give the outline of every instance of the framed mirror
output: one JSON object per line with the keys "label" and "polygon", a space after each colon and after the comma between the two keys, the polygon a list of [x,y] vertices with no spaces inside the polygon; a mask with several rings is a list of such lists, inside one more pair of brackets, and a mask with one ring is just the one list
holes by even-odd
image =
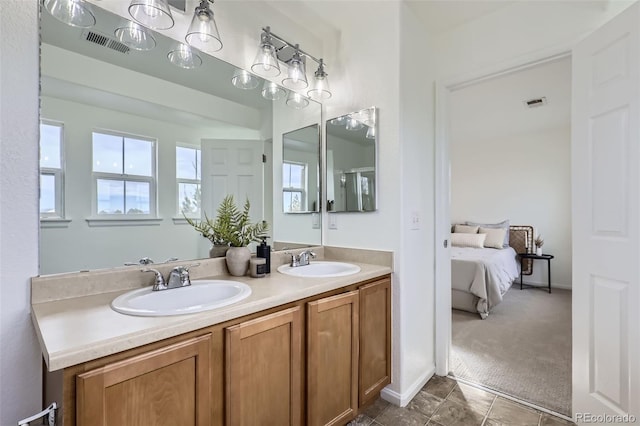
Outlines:
{"label": "framed mirror", "polygon": [[[186,55],[183,47],[173,40],[149,30],[154,42],[151,50],[137,50],[117,41],[116,30],[129,24],[121,17],[94,6],[96,25],[89,29],[75,28],[59,22],[43,9],[41,16],[41,190],[40,274],[45,274],[121,266],[147,257],[158,263],[174,257],[183,260],[207,257],[211,244],[186,223],[183,214],[196,218],[215,217],[218,205],[225,195],[233,193],[239,206],[250,199],[252,221],[266,220],[270,226],[271,246],[293,241],[301,245],[320,245],[321,241],[320,215],[302,222],[282,212],[283,136],[321,123],[321,105],[311,100],[303,109],[295,109],[286,104],[287,91],[195,49]],[[182,65],[190,58],[192,68],[178,67],[168,60],[181,53]],[[274,100],[264,98],[266,92],[277,95]]]}
{"label": "framed mirror", "polygon": [[282,184],[283,198],[282,211],[287,214],[314,213],[319,212],[320,202],[320,164],[319,160],[320,146],[320,139],[319,126],[316,124],[283,134],[283,180]]}
{"label": "framed mirror", "polygon": [[327,120],[326,125],[327,201],[327,212],[368,212],[377,210],[377,160],[378,128],[378,112],[376,106]]}

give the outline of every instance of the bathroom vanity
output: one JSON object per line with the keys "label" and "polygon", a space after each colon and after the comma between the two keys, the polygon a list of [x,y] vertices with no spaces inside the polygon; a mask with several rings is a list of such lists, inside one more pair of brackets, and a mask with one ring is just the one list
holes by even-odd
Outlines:
{"label": "bathroom vanity", "polygon": [[[391,381],[391,254],[374,256],[379,262],[375,264],[356,262],[367,257],[353,250],[319,247],[319,258],[350,261],[360,267],[360,272],[348,276],[325,278],[302,278],[273,272],[265,279],[239,278],[253,288],[251,296],[236,304],[206,312],[170,317],[138,317],[119,314],[109,308],[109,301],[123,292],[98,293],[96,282],[108,275],[87,277],[85,288],[71,287],[69,280],[57,283],[74,297],[46,301],[60,276],[34,278],[33,318],[48,368],[46,383],[46,402],[55,400],[62,404],[61,425],[248,425],[252,424],[303,425],[345,424],[378,397],[380,390]],[[221,259],[204,260],[203,268],[194,268],[194,275],[222,278],[224,270]],[[274,257],[276,264],[286,262],[282,254]],[[123,269],[120,274],[140,272]]]}

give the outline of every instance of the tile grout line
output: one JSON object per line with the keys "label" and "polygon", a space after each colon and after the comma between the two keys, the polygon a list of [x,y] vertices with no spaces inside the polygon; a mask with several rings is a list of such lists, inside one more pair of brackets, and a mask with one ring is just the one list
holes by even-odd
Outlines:
{"label": "tile grout line", "polygon": [[549,414],[567,421],[573,422],[573,419],[565,415],[518,398],[501,392],[487,387],[483,385],[470,381],[450,375],[446,376],[452,379],[479,389],[484,390],[493,394],[525,406],[543,413]]}
{"label": "tile grout line", "polygon": [[481,426],[484,426],[493,407],[497,399],[497,395],[494,394],[494,397],[490,406],[482,421]]}

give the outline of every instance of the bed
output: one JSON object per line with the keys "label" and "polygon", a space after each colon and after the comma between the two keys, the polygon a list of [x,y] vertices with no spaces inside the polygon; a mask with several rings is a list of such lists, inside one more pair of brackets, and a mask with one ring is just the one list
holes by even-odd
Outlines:
{"label": "bed", "polygon": [[[451,272],[452,308],[480,314],[481,319],[487,318],[491,310],[501,302],[506,292],[520,273],[520,264],[516,253],[527,252],[532,245],[533,228],[529,226],[509,226],[509,236],[504,241],[504,245],[500,244],[498,248],[491,248],[467,247],[452,244],[451,253]],[[531,262],[525,262],[523,266],[523,275],[531,274]],[[452,240],[456,239],[452,233]]]}

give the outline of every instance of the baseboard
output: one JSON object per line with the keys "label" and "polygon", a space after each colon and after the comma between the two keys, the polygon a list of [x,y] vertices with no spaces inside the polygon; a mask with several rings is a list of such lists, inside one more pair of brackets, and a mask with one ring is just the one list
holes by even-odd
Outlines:
{"label": "baseboard", "polygon": [[[529,282],[523,281],[523,284],[528,286],[549,288],[547,283],[533,282]],[[562,284],[558,284],[552,283],[551,286],[552,290],[554,288],[566,290],[572,290],[572,286],[570,285]],[[519,287],[520,283],[518,278],[513,284],[514,287]]]}
{"label": "baseboard", "polygon": [[389,388],[389,386],[385,387],[381,392],[381,398],[390,403],[400,407],[405,407],[424,386],[435,373],[435,366],[433,366],[418,378],[409,388],[409,389],[401,394]]}

